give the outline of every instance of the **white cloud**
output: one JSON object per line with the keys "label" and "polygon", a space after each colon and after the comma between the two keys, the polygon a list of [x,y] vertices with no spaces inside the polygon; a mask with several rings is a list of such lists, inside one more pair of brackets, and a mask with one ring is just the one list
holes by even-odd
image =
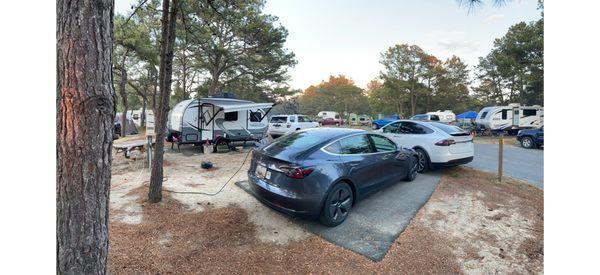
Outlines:
{"label": "white cloud", "polygon": [[456,40],[450,41],[447,40],[439,42],[440,45],[450,52],[462,51],[467,52],[472,52],[476,51],[480,48],[479,47],[478,43],[473,42],[464,40]]}
{"label": "white cloud", "polygon": [[485,23],[490,23],[496,21],[502,20],[505,17],[504,14],[494,14],[487,17],[482,21]]}

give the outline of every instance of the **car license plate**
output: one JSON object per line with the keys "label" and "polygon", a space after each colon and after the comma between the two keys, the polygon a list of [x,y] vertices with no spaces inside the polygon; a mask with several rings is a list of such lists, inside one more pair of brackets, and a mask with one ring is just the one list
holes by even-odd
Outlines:
{"label": "car license plate", "polygon": [[256,174],[259,178],[270,179],[271,177],[271,171],[268,171],[266,167],[262,165],[258,164],[256,168]]}

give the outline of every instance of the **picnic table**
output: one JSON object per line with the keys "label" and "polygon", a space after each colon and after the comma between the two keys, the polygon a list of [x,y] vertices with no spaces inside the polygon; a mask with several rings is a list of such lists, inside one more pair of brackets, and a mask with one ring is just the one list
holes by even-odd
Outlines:
{"label": "picnic table", "polygon": [[[122,152],[124,152],[125,157],[128,158],[130,157],[130,152],[133,150],[138,150],[142,153],[144,153],[146,149],[147,143],[148,145],[148,140],[132,140],[128,141],[121,142],[115,143],[113,143],[113,149],[114,147],[117,153]],[[152,145],[156,144],[155,143],[153,139],[152,141]]]}

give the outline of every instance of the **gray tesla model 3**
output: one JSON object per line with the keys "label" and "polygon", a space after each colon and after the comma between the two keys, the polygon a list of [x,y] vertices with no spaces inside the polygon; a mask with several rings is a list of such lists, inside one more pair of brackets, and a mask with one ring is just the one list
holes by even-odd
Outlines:
{"label": "gray tesla model 3", "polygon": [[369,194],[400,180],[412,181],[417,175],[417,155],[412,149],[402,148],[384,136],[362,130],[338,128],[315,128],[298,131],[279,138],[269,144],[258,148],[254,151],[248,175],[250,185],[257,198],[267,205],[277,210],[296,216],[311,218],[319,218],[322,223],[328,226],[337,226],[346,219],[353,205]]}

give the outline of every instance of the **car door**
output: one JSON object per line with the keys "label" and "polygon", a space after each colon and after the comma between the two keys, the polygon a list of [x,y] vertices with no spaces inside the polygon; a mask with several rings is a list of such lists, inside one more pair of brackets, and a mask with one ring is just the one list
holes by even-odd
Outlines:
{"label": "car door", "polygon": [[385,182],[396,182],[400,179],[404,178],[407,174],[410,163],[410,159],[405,156],[400,154],[399,146],[388,138],[382,135],[374,134],[369,135],[377,154],[380,154],[383,162],[381,166],[380,175],[385,178]]}
{"label": "car door", "polygon": [[379,184],[384,182],[386,178],[381,176],[379,170],[384,169],[383,154],[376,154],[375,150],[367,134],[359,134],[344,138],[329,146],[324,150],[329,151],[333,151],[338,153],[347,170],[346,174],[355,184],[362,194],[368,192]]}

